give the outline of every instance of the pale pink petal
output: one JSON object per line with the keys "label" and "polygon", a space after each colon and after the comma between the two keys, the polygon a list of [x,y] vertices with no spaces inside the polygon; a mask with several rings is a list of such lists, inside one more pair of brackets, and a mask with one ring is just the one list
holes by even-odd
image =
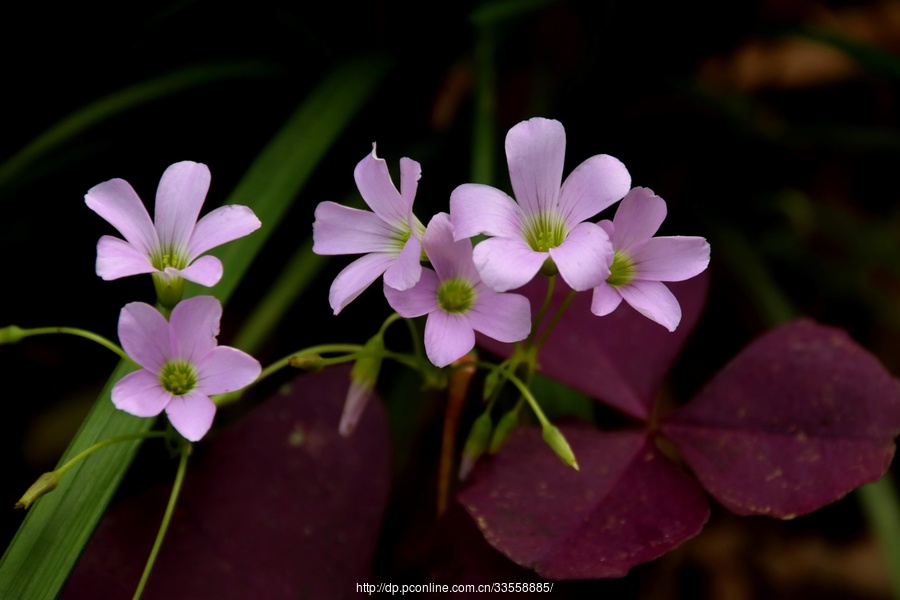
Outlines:
{"label": "pale pink petal", "polygon": [[515,201],[502,191],[482,184],[463,184],[454,189],[450,197],[450,217],[454,227],[454,235],[457,240],[468,238],[481,233],[493,236],[516,238],[521,236],[522,209]]}
{"label": "pale pink petal", "polygon": [[659,228],[666,217],[667,209],[665,201],[647,188],[637,187],[630,191],[621,202],[614,217],[615,232],[614,245],[617,250],[629,250],[642,244],[651,238]]}
{"label": "pale pink petal", "polygon": [[331,307],[336,315],[385,272],[388,267],[394,262],[395,258],[389,255],[373,253],[363,256],[353,262],[342,270],[332,283],[329,294],[329,302]]}
{"label": "pale pink petal", "polygon": [[111,400],[117,408],[138,417],[152,417],[161,413],[171,400],[172,395],[164,390],[161,385],[158,376],[145,369],[128,374],[116,382],[111,392]]}
{"label": "pale pink petal", "polygon": [[677,299],[665,285],[657,281],[635,281],[618,289],[619,293],[623,296],[624,300],[641,314],[665,327],[671,332],[676,329],[681,319],[681,310]]}
{"label": "pale pink petal", "polygon": [[261,372],[261,367],[258,361],[247,353],[228,346],[217,346],[210,351],[195,363],[198,377],[197,390],[208,395],[219,394],[239,390],[256,381]]}
{"label": "pale pink petal", "polygon": [[566,139],[564,128],[560,122],[542,118],[534,118],[515,125],[508,133],[505,144],[511,182],[515,197],[526,215],[538,214],[544,209],[557,207],[564,163]]}
{"label": "pale pink petal", "polygon": [[431,220],[423,236],[423,243],[426,254],[441,281],[456,277],[461,277],[471,282],[480,280],[473,263],[471,241],[467,239],[454,240],[454,231],[447,213],[438,213]]}
{"label": "pale pink petal", "polygon": [[163,315],[154,307],[142,302],[133,302],[126,305],[121,309],[118,324],[118,334],[122,347],[131,359],[139,365],[153,372],[158,374],[162,367],[171,357],[172,347],[169,335],[169,323]]}
{"label": "pale pink petal", "polygon": [[399,290],[408,289],[415,285],[421,275],[422,268],[421,263],[422,243],[417,237],[413,236],[407,240],[400,254],[384,273],[384,284]]}
{"label": "pale pink petal", "polygon": [[85,196],[85,201],[87,206],[112,225],[140,252],[148,256],[157,247],[157,234],[147,210],[134,190],[127,182],[121,179],[112,179],[91,188]]}
{"label": "pale pink petal", "polygon": [[518,294],[493,292],[483,285],[479,285],[477,300],[473,307],[465,313],[472,328],[498,341],[508,343],[520,341],[526,338],[531,330],[531,310],[530,303],[527,298]]}
{"label": "pale pink petal", "polygon": [[625,196],[631,186],[631,178],[625,166],[617,159],[608,155],[596,155],[585,160],[568,176],[561,189],[559,203],[561,213],[570,227],[592,217]]}
{"label": "pale pink petal", "polygon": [[169,319],[172,342],[172,354],[169,359],[180,359],[194,364],[216,347],[222,313],[222,306],[218,299],[212,296],[197,296],[180,301],[172,311]]}
{"label": "pale pink petal", "polygon": [[593,293],[591,307],[591,312],[598,316],[604,316],[613,312],[620,304],[622,300],[621,294],[612,286],[603,281],[600,285],[593,289]]}
{"label": "pale pink petal", "polygon": [[611,241],[615,240],[615,227],[612,221],[608,220],[602,220],[597,223],[597,225],[606,232],[608,236]]}
{"label": "pale pink petal", "polygon": [[226,205],[212,211],[198,221],[189,240],[188,249],[188,262],[191,262],[210,249],[245,236],[258,229],[262,224],[251,209],[245,206],[235,205]]}
{"label": "pale pink petal", "polygon": [[394,227],[408,223],[408,214],[410,209],[394,185],[385,161],[376,156],[374,143],[372,152],[359,162],[354,171],[354,177],[358,188],[364,200],[376,215]]}
{"label": "pale pink petal", "polygon": [[387,223],[370,211],[355,209],[332,202],[322,202],[316,207],[313,228],[313,252],[320,255],[362,254],[373,252],[392,252],[396,248],[393,240],[395,230]]}
{"label": "pale pink petal", "polygon": [[474,347],[475,341],[474,332],[466,317],[461,314],[448,314],[440,309],[429,314],[426,323],[424,338],[426,354],[431,362],[438,367],[443,367],[462,357]]}
{"label": "pale pink petal", "polygon": [[346,437],[350,436],[355,429],[362,414],[366,406],[373,395],[373,388],[368,385],[363,385],[351,379],[349,390],[344,404],[339,425],[339,432],[341,436]]}
{"label": "pale pink petal", "polygon": [[606,232],[594,223],[582,222],[570,231],[566,239],[560,246],[550,249],[549,253],[566,283],[575,291],[586,291],[598,286],[610,276],[609,266],[613,259],[613,249]]}
{"label": "pale pink petal", "polygon": [[473,250],[473,259],[482,281],[493,290],[500,292],[518,288],[532,280],[550,254],[543,252],[535,252],[522,239],[496,238],[489,238],[479,243]]}
{"label": "pale pink petal", "polygon": [[437,293],[439,281],[435,272],[430,269],[423,268],[419,282],[413,287],[403,291],[397,290],[386,285],[384,287],[384,293],[387,300],[392,309],[405,318],[415,318],[438,310]]}
{"label": "pale pink petal", "polygon": [[221,262],[217,257],[210,255],[206,255],[197,259],[187,267],[183,269],[176,269],[168,266],[164,271],[168,275],[182,278],[197,283],[206,287],[211,287],[215,285],[220,281],[223,274],[223,267]]}
{"label": "pale pink petal", "polygon": [[207,165],[190,161],[182,161],[169,166],[163,174],[157,190],[155,210],[155,223],[160,243],[165,248],[171,247],[177,251],[187,251],[189,242],[210,185],[210,172]]}
{"label": "pale pink petal", "polygon": [[658,237],[648,240],[645,245],[632,256],[636,270],[635,278],[643,280],[666,281],[682,281],[693,277],[707,269],[710,257],[710,246],[704,238],[692,236],[674,236],[672,237]]}
{"label": "pale pink petal", "polygon": [[403,199],[405,208],[407,212],[411,212],[417,189],[418,182],[421,177],[421,165],[416,161],[405,157],[400,159],[400,168],[401,196]]}
{"label": "pale pink petal", "polygon": [[183,437],[192,442],[199,441],[211,428],[216,411],[216,407],[210,398],[199,392],[195,392],[180,396],[172,396],[171,400],[166,408],[166,413],[173,426]]}
{"label": "pale pink petal", "polygon": [[148,255],[141,252],[131,244],[121,239],[110,236],[102,236],[98,242],[97,247],[96,274],[105,280],[114,280],[122,277],[158,271],[150,262]]}

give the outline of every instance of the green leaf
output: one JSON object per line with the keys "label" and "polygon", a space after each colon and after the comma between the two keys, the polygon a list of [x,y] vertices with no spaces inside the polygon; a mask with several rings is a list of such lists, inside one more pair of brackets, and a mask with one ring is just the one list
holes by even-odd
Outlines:
{"label": "green leaf", "polygon": [[[227,201],[250,206],[263,223],[262,229],[218,252],[225,268],[224,279],[211,291],[224,303],[232,293],[266,239],[279,221],[319,160],[373,92],[376,86],[386,73],[389,65],[382,59],[368,58],[350,62],[333,71],[309,96],[255,161]],[[114,445],[79,463],[62,479],[58,489],[35,503],[0,562],[0,598],[53,598],[58,595],[138,449],[136,442]],[[154,420],[137,418],[114,409],[109,393],[113,384],[128,372],[128,367],[120,365],[115,371],[63,457],[60,464],[94,443],[112,436],[149,430]],[[197,293],[201,288],[190,288],[189,293]]]}

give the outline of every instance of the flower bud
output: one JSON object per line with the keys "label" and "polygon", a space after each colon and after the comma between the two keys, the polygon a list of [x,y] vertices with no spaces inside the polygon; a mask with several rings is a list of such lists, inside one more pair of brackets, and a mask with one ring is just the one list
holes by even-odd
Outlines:
{"label": "flower bud", "polygon": [[43,474],[32,484],[21,498],[13,507],[27,509],[41,496],[54,490],[58,484],[58,475],[54,472],[49,472]]}
{"label": "flower bud", "polygon": [[554,426],[549,424],[543,428],[543,439],[566,465],[573,467],[577,471],[579,468],[575,456],[563,434]]}
{"label": "flower bud", "polygon": [[486,411],[475,420],[471,428],[463,449],[459,471],[459,480],[465,480],[471,472],[480,457],[487,448],[490,440],[493,424],[489,412]]}
{"label": "flower bud", "polygon": [[0,328],[0,345],[16,343],[24,337],[24,331],[19,326],[11,325],[4,328]]}
{"label": "flower bud", "polygon": [[308,354],[306,355],[299,355],[290,357],[288,361],[290,366],[296,368],[312,372],[317,372],[322,370],[325,365],[321,356],[317,354]]}
{"label": "flower bud", "polygon": [[496,427],[491,438],[488,453],[493,454],[498,452],[518,425],[519,419],[519,414],[518,407],[504,414],[501,418]]}
{"label": "flower bud", "polygon": [[338,431],[342,436],[347,437],[353,432],[359,420],[366,405],[373,394],[385,350],[382,335],[379,333],[366,342],[351,371],[351,382],[345,402]]}

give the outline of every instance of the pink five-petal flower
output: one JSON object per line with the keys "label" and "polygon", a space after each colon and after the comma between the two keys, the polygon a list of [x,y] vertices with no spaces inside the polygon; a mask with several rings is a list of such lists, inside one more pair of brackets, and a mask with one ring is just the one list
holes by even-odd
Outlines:
{"label": "pink five-petal flower", "polygon": [[216,284],[221,278],[223,269],[218,257],[200,255],[213,248],[246,235],[260,227],[260,222],[251,209],[245,206],[227,205],[212,211],[198,221],[198,217],[210,184],[210,172],[206,165],[185,160],[169,166],[162,176],[157,190],[154,222],[132,186],[122,179],[113,179],[92,187],[85,196],[86,205],[113,225],[123,236],[124,240],[111,236],[100,237],[97,249],[96,273],[106,281],[137,274],[152,273],[159,286],[173,285],[183,278],[208,287]]}
{"label": "pink five-petal flower", "polygon": [[155,308],[146,303],[136,302],[128,304],[121,310],[118,326],[118,334],[123,347],[130,358],[143,368],[124,377],[115,384],[111,396],[116,407],[133,415],[144,417],[156,416],[164,410],[175,429],[190,442],[200,440],[210,429],[217,408],[209,396],[239,390],[256,380],[261,371],[260,363],[248,354],[234,348],[216,345],[222,308],[218,300],[211,296],[198,296],[181,301],[174,307],[168,320]]}
{"label": "pink five-petal flower", "polygon": [[399,290],[409,289],[418,282],[421,274],[421,238],[424,227],[411,211],[421,173],[420,163],[408,158],[400,158],[400,192],[394,185],[384,160],[377,157],[374,143],[373,150],[355,167],[354,178],[362,197],[372,212],[343,206],[332,202],[322,202],[316,207],[313,229],[313,252],[323,255],[365,254],[341,271],[332,284],[329,295],[330,305],[336,315],[378,278],[383,274],[385,284]]}
{"label": "pink five-petal flower", "polygon": [[607,155],[596,155],[582,162],[561,185],[565,150],[565,130],[558,121],[534,118],[515,125],[507,134],[506,148],[510,177],[516,200],[497,189],[479,184],[462,184],[451,193],[450,212],[457,240],[483,233],[493,237],[478,244],[474,250],[474,261],[483,280],[492,289],[504,291],[520,287],[529,282],[549,259],[569,286],[578,292],[593,288],[609,276],[608,267],[612,251],[607,235],[598,225],[585,221],[622,198],[630,187],[631,179],[626,167],[617,159]]}
{"label": "pink five-petal flower", "polygon": [[598,223],[608,234],[612,242],[614,258],[610,267],[611,275],[594,289],[591,311],[598,316],[609,314],[624,300],[640,313],[671,331],[676,329],[681,319],[681,308],[676,298],[662,282],[683,281],[699,274],[707,268],[710,256],[710,246],[704,238],[692,236],[653,237],[665,218],[667,210],[665,201],[648,188],[638,187],[630,191],[621,202],[612,221],[605,220]]}
{"label": "pink five-petal flower", "polygon": [[519,294],[495,292],[483,283],[473,262],[471,242],[467,239],[455,241],[449,217],[446,213],[438,213],[431,220],[423,236],[423,247],[435,271],[423,269],[419,283],[407,290],[401,291],[384,284],[384,292],[391,307],[403,317],[410,318],[427,315],[424,339],[427,357],[438,367],[443,367],[462,357],[475,346],[474,330],[502,342],[516,342],[526,338],[531,328],[530,302]]}

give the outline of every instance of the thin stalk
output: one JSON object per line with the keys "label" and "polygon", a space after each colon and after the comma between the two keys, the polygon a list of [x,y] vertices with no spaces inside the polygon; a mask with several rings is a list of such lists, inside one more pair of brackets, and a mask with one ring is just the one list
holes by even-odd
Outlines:
{"label": "thin stalk", "polygon": [[94,452],[108,446],[115,444],[138,439],[144,439],[165,437],[166,433],[159,431],[147,431],[120,435],[111,437],[94,444],[76,455],[55,471],[55,473],[59,478],[76,464]]}
{"label": "thin stalk", "polygon": [[17,341],[23,338],[37,335],[58,334],[65,334],[72,335],[84,338],[94,342],[110,350],[129,363],[134,364],[122,348],[109,340],[99,335],[89,331],[77,328],[65,327],[42,327],[44,328],[22,329],[17,328],[15,338],[9,341]]}

